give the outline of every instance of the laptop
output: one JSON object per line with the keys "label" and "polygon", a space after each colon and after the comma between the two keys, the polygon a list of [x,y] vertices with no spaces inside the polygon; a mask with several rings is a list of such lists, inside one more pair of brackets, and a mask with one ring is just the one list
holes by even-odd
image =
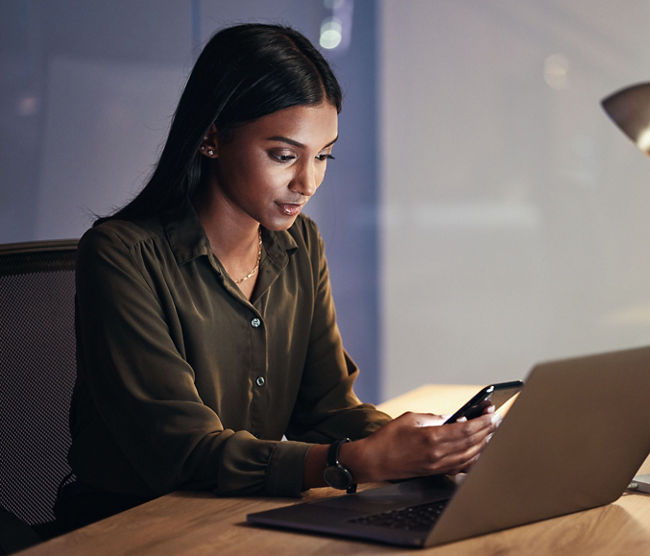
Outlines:
{"label": "laptop", "polygon": [[445,476],[424,477],[367,489],[362,492],[302,503],[247,515],[247,521],[253,524],[361,539],[404,546],[428,547],[611,503],[621,495],[650,451],[650,347],[645,347],[536,364],[529,374],[519,395],[479,459],[459,484]]}

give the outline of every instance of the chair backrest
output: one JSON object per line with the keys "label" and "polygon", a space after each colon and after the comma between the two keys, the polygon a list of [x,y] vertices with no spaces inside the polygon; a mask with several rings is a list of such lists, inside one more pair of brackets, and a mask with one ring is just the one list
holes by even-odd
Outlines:
{"label": "chair backrest", "polygon": [[53,520],[52,510],[59,482],[70,471],[66,458],[70,440],[68,424],[69,405],[76,374],[74,315],[76,240],[62,240],[18,244],[0,245],[0,504],[30,525]]}

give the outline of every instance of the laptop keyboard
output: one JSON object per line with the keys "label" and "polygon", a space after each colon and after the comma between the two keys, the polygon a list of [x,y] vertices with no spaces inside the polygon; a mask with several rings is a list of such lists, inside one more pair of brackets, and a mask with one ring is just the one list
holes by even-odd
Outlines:
{"label": "laptop keyboard", "polygon": [[427,531],[431,529],[443,511],[449,500],[442,500],[408,507],[401,509],[388,511],[356,518],[350,520],[351,523],[417,531]]}

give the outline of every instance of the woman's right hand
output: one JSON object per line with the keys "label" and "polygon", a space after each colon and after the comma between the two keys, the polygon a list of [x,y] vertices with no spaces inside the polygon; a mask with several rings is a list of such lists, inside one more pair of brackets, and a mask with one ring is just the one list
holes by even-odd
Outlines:
{"label": "woman's right hand", "polygon": [[500,419],[495,413],[486,413],[474,419],[443,425],[445,419],[439,415],[408,412],[390,422],[367,438],[341,445],[339,460],[350,469],[357,482],[372,482],[402,479],[425,475],[455,473],[465,470],[477,459],[481,451],[498,425]]}

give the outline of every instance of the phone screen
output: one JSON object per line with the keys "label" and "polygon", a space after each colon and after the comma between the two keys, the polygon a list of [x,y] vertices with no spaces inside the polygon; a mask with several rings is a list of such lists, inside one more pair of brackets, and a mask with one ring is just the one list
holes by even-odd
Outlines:
{"label": "phone screen", "polygon": [[452,423],[463,417],[470,419],[480,416],[486,408],[493,404],[496,410],[507,402],[516,394],[517,394],[523,385],[521,380],[507,382],[497,383],[487,386],[482,389],[450,417],[445,422],[445,424]]}

